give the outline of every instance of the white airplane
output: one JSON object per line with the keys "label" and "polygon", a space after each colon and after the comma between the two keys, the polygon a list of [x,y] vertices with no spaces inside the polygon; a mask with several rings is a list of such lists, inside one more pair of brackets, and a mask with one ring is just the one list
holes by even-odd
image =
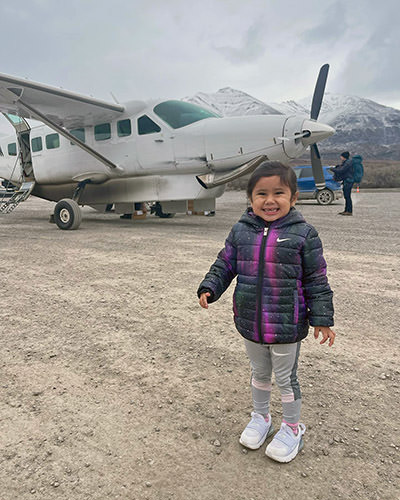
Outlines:
{"label": "white airplane", "polygon": [[[0,198],[0,213],[8,213],[31,194],[44,199],[55,201],[54,220],[60,229],[78,229],[82,217],[79,205],[88,205],[100,211],[132,214],[141,203],[155,203],[156,214],[161,216],[177,212],[187,213],[189,199],[193,211],[211,211],[215,209],[215,198],[222,195],[227,182],[252,171],[265,159],[284,161],[298,157],[310,146],[314,178],[318,189],[324,189],[325,183],[320,156],[316,143],[332,135],[335,130],[317,121],[325,88],[329,65],[324,65],[320,70],[313,97],[311,116],[262,115],[258,116],[220,117],[211,111],[187,102],[176,100],[146,102],[138,101],[116,104],[0,73],[0,110],[15,128],[16,137],[0,137],[0,176],[18,186],[13,196],[5,201]],[[26,118],[41,121],[42,125],[31,128]]]}

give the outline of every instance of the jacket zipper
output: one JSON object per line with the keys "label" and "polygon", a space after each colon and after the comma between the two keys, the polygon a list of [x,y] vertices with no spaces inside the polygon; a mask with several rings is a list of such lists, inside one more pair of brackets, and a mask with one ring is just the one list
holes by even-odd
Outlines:
{"label": "jacket zipper", "polygon": [[262,331],[262,291],[263,287],[264,267],[264,257],[265,249],[269,227],[265,227],[264,229],[262,242],[259,255],[258,274],[257,289],[258,315],[257,320],[259,336],[260,344],[264,344],[263,336]]}

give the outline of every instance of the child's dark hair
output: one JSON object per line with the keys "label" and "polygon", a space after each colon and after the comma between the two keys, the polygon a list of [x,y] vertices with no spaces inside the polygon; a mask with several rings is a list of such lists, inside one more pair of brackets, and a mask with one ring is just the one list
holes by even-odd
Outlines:
{"label": "child's dark hair", "polygon": [[255,186],[259,180],[263,177],[279,176],[282,184],[286,185],[290,188],[292,197],[294,196],[297,191],[297,179],[294,170],[290,167],[280,162],[276,161],[266,161],[262,163],[255,169],[250,178],[247,185],[247,197],[251,200],[252,193]]}

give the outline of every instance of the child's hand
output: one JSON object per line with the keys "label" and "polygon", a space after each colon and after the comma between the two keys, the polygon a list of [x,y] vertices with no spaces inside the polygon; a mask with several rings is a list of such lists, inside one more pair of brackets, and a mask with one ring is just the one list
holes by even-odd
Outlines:
{"label": "child's hand", "polygon": [[336,335],[334,331],[329,328],[331,327],[323,326],[318,326],[314,327],[314,335],[315,339],[318,339],[320,330],[323,338],[320,343],[321,344],[325,343],[329,338],[329,346],[332,346],[334,342],[335,338]]}
{"label": "child's hand", "polygon": [[208,292],[205,292],[201,294],[199,299],[199,303],[202,308],[208,309],[208,303],[207,298],[211,296],[212,295]]}

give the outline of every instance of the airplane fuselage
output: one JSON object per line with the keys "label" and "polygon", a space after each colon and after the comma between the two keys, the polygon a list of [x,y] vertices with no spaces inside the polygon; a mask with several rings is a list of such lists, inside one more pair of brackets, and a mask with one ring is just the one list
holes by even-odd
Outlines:
{"label": "airplane fuselage", "polygon": [[[56,201],[64,196],[70,196],[79,181],[90,180],[80,202],[90,204],[158,200],[212,198],[223,193],[221,188],[206,190],[196,181],[195,176],[212,172],[223,172],[232,170],[260,155],[266,155],[269,159],[285,161],[300,155],[307,146],[302,139],[282,140],[282,136],[289,136],[311,124],[306,117],[275,115],[229,117],[221,118],[211,113],[198,119],[185,112],[187,104],[181,101],[153,102],[133,101],[124,105],[125,111],[117,119],[93,126],[89,125],[68,131],[118,166],[118,170],[111,169],[46,125],[37,126],[31,129],[29,139],[33,172],[36,185],[33,194]],[[0,176],[18,184],[22,169],[16,166],[18,148],[14,137],[0,138],[1,150],[3,154],[0,158]]]}

